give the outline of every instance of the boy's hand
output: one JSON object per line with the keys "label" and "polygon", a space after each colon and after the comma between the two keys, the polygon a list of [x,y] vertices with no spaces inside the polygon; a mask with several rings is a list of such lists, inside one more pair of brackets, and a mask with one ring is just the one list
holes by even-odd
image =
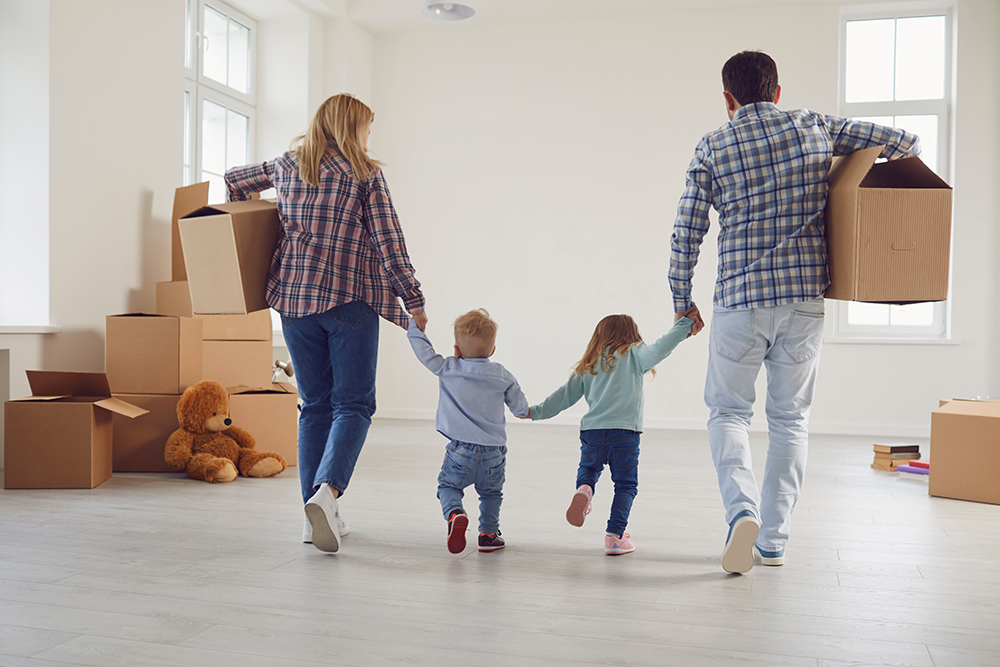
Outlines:
{"label": "boy's hand", "polygon": [[428,318],[425,310],[419,310],[421,311],[411,314],[411,318],[415,321],[420,331],[424,333]]}
{"label": "boy's hand", "polygon": [[517,417],[520,419],[530,419],[530,406],[528,409],[528,414],[525,416]]}

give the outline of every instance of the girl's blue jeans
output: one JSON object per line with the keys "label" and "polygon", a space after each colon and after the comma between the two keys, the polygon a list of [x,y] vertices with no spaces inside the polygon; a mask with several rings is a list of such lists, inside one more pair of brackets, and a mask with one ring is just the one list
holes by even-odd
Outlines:
{"label": "girl's blue jeans", "polygon": [[298,318],[281,317],[285,342],[291,356],[302,404],[299,420],[298,461],[303,502],[307,501],[324,482],[343,494],[349,483],[376,408],[375,385],[379,327],[379,317],[364,301],[354,301],[321,313]]}
{"label": "girl's blue jeans", "polygon": [[596,484],[606,463],[609,467],[615,490],[606,531],[621,536],[625,531],[633,501],[637,493],[638,477],[638,463],[640,432],[620,429],[581,430],[581,456],[576,483],[578,487],[585,484],[596,490]]}
{"label": "girl's blue jeans", "polygon": [[506,446],[486,446],[452,440],[446,447],[446,453],[438,481],[438,496],[446,520],[455,511],[465,512],[462,504],[463,490],[468,486],[474,484],[480,499],[479,533],[495,534],[499,527],[499,518],[505,473]]}

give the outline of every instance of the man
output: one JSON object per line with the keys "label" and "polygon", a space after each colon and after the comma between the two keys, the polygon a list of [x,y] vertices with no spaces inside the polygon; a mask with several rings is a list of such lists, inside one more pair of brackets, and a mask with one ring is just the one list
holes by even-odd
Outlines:
{"label": "man", "polygon": [[[710,409],[709,438],[729,528],[721,563],[725,571],[744,573],[753,567],[756,554],[764,565],[783,565],[792,511],[800,495],[807,455],[808,419],[815,386],[824,320],[823,294],[829,283],[824,221],[831,157],[873,146],[883,146],[882,156],[892,160],[919,154],[919,138],[901,130],[803,110],[783,111],[776,107],[781,92],[775,62],[765,53],[746,51],[729,58],[722,70],[725,103],[731,122],[702,137],[689,167],[671,241],[670,281],[676,316],[692,307],[691,282],[701,243],[709,227],[709,207],[719,211],[719,267],[714,299],[705,400]],[[755,396],[754,385],[762,363],[767,369],[766,411],[770,443],[760,493],[752,469],[748,432]],[[695,327],[704,326],[699,315]]]}

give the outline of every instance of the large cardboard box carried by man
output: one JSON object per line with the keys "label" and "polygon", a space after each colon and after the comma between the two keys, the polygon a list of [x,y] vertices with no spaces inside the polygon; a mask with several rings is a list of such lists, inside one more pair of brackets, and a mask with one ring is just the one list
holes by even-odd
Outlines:
{"label": "large cardboard box carried by man", "polygon": [[836,159],[830,172],[829,196],[825,212],[826,236],[831,283],[825,294],[826,298],[862,302],[902,304],[945,300],[948,296],[952,202],[952,189],[916,156],[875,164],[882,147],[872,147]]}
{"label": "large cardboard box carried by man", "polygon": [[113,427],[112,414],[118,414],[133,419],[145,414],[146,410],[112,396],[106,375],[101,373],[26,371],[33,396],[5,402],[5,436],[4,489],[23,489],[94,488],[112,476]]}

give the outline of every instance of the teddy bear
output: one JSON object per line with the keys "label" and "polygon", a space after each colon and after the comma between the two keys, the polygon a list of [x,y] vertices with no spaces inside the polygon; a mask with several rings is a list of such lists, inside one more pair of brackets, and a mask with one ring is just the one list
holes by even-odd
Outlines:
{"label": "teddy bear", "polygon": [[211,483],[230,482],[240,474],[249,477],[272,477],[286,470],[286,463],[281,454],[255,451],[255,439],[245,430],[233,425],[229,417],[230,403],[229,394],[223,385],[214,381],[201,381],[187,388],[179,399],[176,411],[180,427],[168,438],[165,449],[165,462],[175,468],[184,469],[189,477]]}

